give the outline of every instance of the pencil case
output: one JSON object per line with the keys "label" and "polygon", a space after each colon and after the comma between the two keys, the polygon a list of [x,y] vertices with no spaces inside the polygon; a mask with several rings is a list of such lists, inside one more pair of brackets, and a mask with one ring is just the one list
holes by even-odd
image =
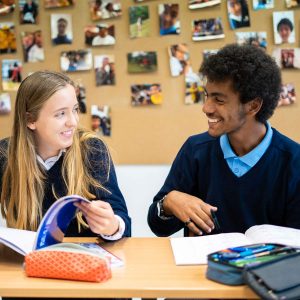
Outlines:
{"label": "pencil case", "polygon": [[[221,283],[229,285],[240,285],[245,284],[245,280],[243,276],[243,271],[246,266],[251,266],[264,264],[265,262],[280,259],[278,258],[286,257],[295,253],[299,249],[292,247],[288,247],[284,245],[271,243],[266,243],[262,244],[255,244],[247,245],[234,248],[255,249],[253,248],[259,249],[261,246],[261,249],[269,249],[278,254],[270,255],[271,251],[267,251],[261,252],[259,256],[255,257],[247,256],[240,258],[232,259],[227,259],[233,251],[230,248],[215,252],[208,255],[208,263],[206,273],[206,277],[211,280]],[[240,263],[236,263],[239,259],[240,259]]]}
{"label": "pencil case", "polygon": [[26,275],[30,277],[52,278],[73,280],[95,282],[101,282],[110,279],[112,275],[111,271],[110,262],[106,257],[102,257],[93,253],[86,248],[78,244],[70,243],[59,243],[54,245],[53,245],[33,251],[26,255],[24,267]]}
{"label": "pencil case", "polygon": [[300,252],[291,254],[285,255],[278,259],[254,266],[245,266],[243,273],[243,277],[246,284],[263,299],[272,300],[280,299],[289,300],[296,300],[300,299]]}

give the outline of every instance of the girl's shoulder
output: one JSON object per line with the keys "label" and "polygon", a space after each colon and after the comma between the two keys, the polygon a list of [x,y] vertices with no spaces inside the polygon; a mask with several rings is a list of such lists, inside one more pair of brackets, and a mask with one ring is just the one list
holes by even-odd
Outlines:
{"label": "girl's shoulder", "polygon": [[109,151],[107,146],[103,140],[92,132],[81,132],[80,135],[80,143],[82,151],[83,152],[88,156],[89,160],[105,160],[109,159]]}

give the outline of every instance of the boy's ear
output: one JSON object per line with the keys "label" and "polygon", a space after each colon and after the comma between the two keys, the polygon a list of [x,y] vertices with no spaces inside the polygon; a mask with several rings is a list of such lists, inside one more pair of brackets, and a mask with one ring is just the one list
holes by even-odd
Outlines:
{"label": "boy's ear", "polygon": [[259,98],[256,98],[252,100],[247,103],[247,110],[249,115],[256,115],[260,110],[262,106],[263,100]]}
{"label": "boy's ear", "polygon": [[26,111],[27,123],[27,127],[32,130],[35,130],[36,128],[35,122],[34,122],[31,114],[27,112]]}

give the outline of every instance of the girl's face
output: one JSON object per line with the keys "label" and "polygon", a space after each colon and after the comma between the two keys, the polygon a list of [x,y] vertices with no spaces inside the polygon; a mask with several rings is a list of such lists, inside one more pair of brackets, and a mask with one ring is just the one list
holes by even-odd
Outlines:
{"label": "girl's face", "polygon": [[281,38],[283,43],[287,43],[290,35],[291,33],[290,27],[287,25],[284,24],[280,26],[279,30],[279,34]]}
{"label": "girl's face", "polygon": [[29,122],[27,126],[34,132],[35,140],[37,148],[37,153],[45,160],[50,157],[58,155],[59,151],[67,148],[71,146],[73,141],[73,136],[78,124],[78,110],[79,112],[78,104],[74,87],[70,85],[67,86],[59,90],[50,97],[45,103],[39,113],[37,120],[34,122]]}

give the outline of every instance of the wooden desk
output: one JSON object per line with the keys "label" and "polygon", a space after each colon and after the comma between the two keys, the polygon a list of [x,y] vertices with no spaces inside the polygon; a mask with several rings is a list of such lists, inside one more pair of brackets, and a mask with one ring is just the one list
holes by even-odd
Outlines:
{"label": "wooden desk", "polygon": [[[22,268],[23,257],[10,250],[2,245],[0,245],[0,296],[5,297],[80,297],[89,298],[113,297],[122,298],[127,297],[156,298],[161,297],[184,298],[225,298],[229,299],[240,298],[257,299],[257,297],[248,287],[244,286],[232,287],[216,283],[205,278],[206,266],[176,266],[174,261],[170,243],[168,238],[129,238],[113,243],[104,243],[101,245],[116,255],[125,260],[125,266],[117,269],[113,270],[113,278],[106,282],[102,283],[92,283],[73,281],[35,278],[27,278]],[[94,239],[79,239],[83,242],[87,242],[94,241]],[[66,239],[69,241],[78,241],[78,239]]]}

